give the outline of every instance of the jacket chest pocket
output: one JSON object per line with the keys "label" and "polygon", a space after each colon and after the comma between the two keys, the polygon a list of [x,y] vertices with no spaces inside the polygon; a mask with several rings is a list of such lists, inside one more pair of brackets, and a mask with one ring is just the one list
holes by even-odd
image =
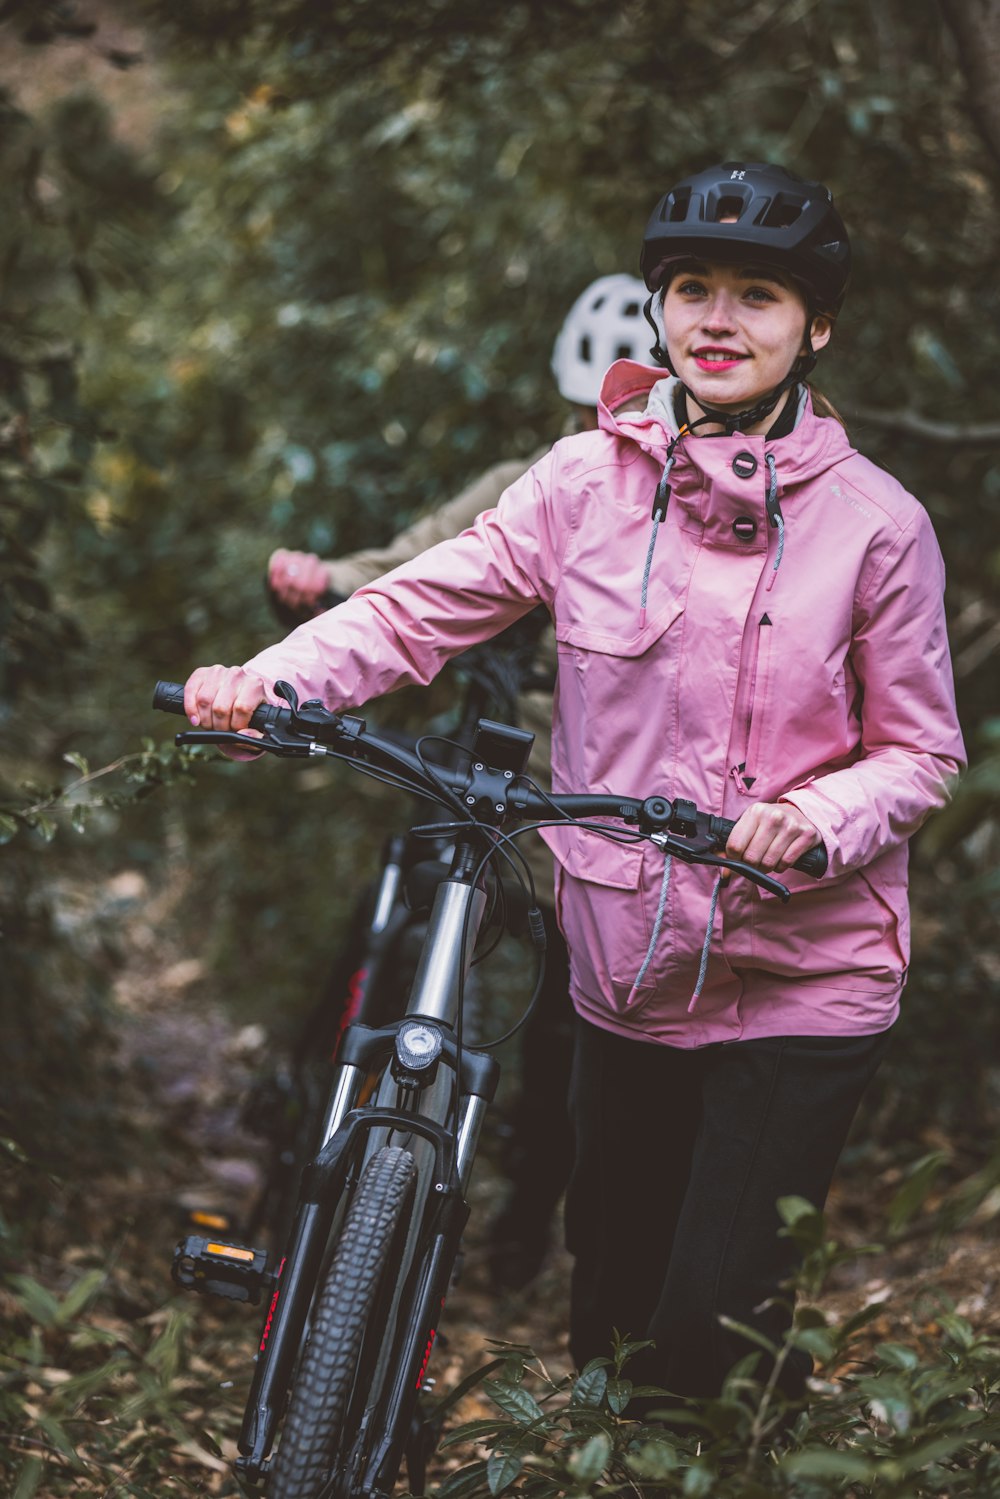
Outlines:
{"label": "jacket chest pocket", "polygon": [[653,732],[653,719],[659,725],[658,744],[668,743],[668,724],[676,709],[671,690],[671,672],[676,652],[670,640],[681,632],[681,604],[673,601],[659,615],[629,635],[628,628],[637,624],[637,611],[629,616],[622,607],[619,628],[600,628],[580,622],[557,621],[558,679],[558,710],[553,727],[553,769],[558,789],[587,790],[622,788],[629,794],[645,793],[639,782],[655,772],[658,756],[640,752]]}
{"label": "jacket chest pocket", "polygon": [[768,749],[767,735],[773,687],[773,659],[776,628],[766,610],[758,622],[753,642],[746,692],[743,696],[738,756],[729,773],[742,795],[752,796],[755,783],[765,768]]}

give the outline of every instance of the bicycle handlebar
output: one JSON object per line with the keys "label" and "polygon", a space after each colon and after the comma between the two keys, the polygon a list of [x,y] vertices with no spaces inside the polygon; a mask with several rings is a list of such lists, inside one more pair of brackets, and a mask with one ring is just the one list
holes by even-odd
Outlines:
{"label": "bicycle handlebar", "polygon": [[[526,787],[509,771],[472,792],[469,776],[428,762],[415,752],[370,731],[364,720],[347,714],[335,714],[314,700],[299,707],[294,689],[281,682],[276,686],[290,706],[261,704],[252,715],[249,725],[265,736],[259,741],[228,731],[191,731],[177,735],[177,743],[219,743],[294,757],[333,753],[357,759],[372,756],[413,780],[411,789],[440,801],[445,790],[465,815],[505,813],[556,823],[553,813],[570,818],[612,817],[632,825],[664,849],[690,861],[724,865],[787,899],[788,892],[779,882],[739,860],[725,860],[715,853],[726,844],[735,821],[701,811],[687,799],[656,796],[643,799],[598,793],[545,794]],[[183,715],[183,683],[157,682],[152,705],[162,711]],[[798,859],[793,867],[817,879],[826,872],[828,857],[821,844]]]}

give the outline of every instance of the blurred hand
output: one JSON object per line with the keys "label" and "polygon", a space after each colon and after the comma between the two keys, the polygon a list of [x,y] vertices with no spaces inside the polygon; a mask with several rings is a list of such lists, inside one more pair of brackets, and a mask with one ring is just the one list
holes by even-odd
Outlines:
{"label": "blurred hand", "polygon": [[782,803],[756,803],[749,807],[738,820],[728,840],[725,851],[727,857],[740,859],[765,872],[779,873],[793,866],[802,855],[822,842],[820,831],[793,805]]}
{"label": "blurred hand", "polygon": [[[254,709],[267,700],[262,678],[239,667],[214,666],[197,668],[185,683],[184,702],[185,712],[192,723],[204,729],[247,731]],[[249,730],[256,737],[257,731]]]}
{"label": "blurred hand", "polygon": [[326,565],[318,555],[312,553],[277,549],[270,557],[267,571],[268,585],[281,603],[294,610],[305,612],[318,610],[321,597],[328,588],[330,580]]}

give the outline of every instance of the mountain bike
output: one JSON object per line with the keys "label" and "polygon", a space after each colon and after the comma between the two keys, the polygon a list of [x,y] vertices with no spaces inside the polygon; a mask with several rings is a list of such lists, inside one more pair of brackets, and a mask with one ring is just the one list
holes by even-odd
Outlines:
{"label": "mountain bike", "polygon": [[[280,1262],[249,1246],[190,1236],[175,1252],[174,1278],[186,1288],[252,1301],[269,1298],[238,1449],[237,1474],[247,1486],[265,1482],[268,1499],[387,1499],[405,1457],[411,1491],[420,1492],[440,1413],[423,1415],[420,1399],[468,1213],[467,1192],[482,1123],[499,1078],[493,1043],[470,1046],[463,1040],[462,997],[475,943],[509,900],[504,872],[527,879],[528,921],[544,966],[544,930],[515,838],[530,827],[572,824],[623,842],[648,840],[667,856],[732,871],[787,901],[790,892],[778,880],[721,852],[733,825],[681,798],[542,793],[524,774],[532,735],[508,725],[481,720],[464,770],[431,759],[429,737],[408,750],[371,731],[359,716],[333,714],[316,701],[299,705],[293,688],[280,682],[276,689],[288,706],[263,705],[253,714],[254,748],[283,757],[331,757],[448,810],[455,854],[440,879],[405,1013],[376,1027],[352,1023],[345,1032],[316,1154],[304,1173],[294,1226]],[[247,738],[227,731],[187,730],[176,742],[248,746]],[[183,687],[160,683],[153,705],[183,713]],[[795,866],[819,876],[827,864],[821,847],[804,856]],[[381,1079],[367,1102],[360,1095],[373,1072]]]}

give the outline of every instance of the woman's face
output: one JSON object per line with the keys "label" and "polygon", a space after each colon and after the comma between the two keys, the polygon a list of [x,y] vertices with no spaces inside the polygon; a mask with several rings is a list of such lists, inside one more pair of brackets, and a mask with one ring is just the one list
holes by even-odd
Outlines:
{"label": "woman's face", "polygon": [[[808,308],[796,284],[775,268],[750,264],[743,266],[691,260],[672,268],[663,301],[662,319],[671,366],[698,402],[725,409],[742,409],[781,383],[804,348]],[[832,329],[828,317],[814,317],[811,330],[812,348],[817,351],[828,342]]]}

